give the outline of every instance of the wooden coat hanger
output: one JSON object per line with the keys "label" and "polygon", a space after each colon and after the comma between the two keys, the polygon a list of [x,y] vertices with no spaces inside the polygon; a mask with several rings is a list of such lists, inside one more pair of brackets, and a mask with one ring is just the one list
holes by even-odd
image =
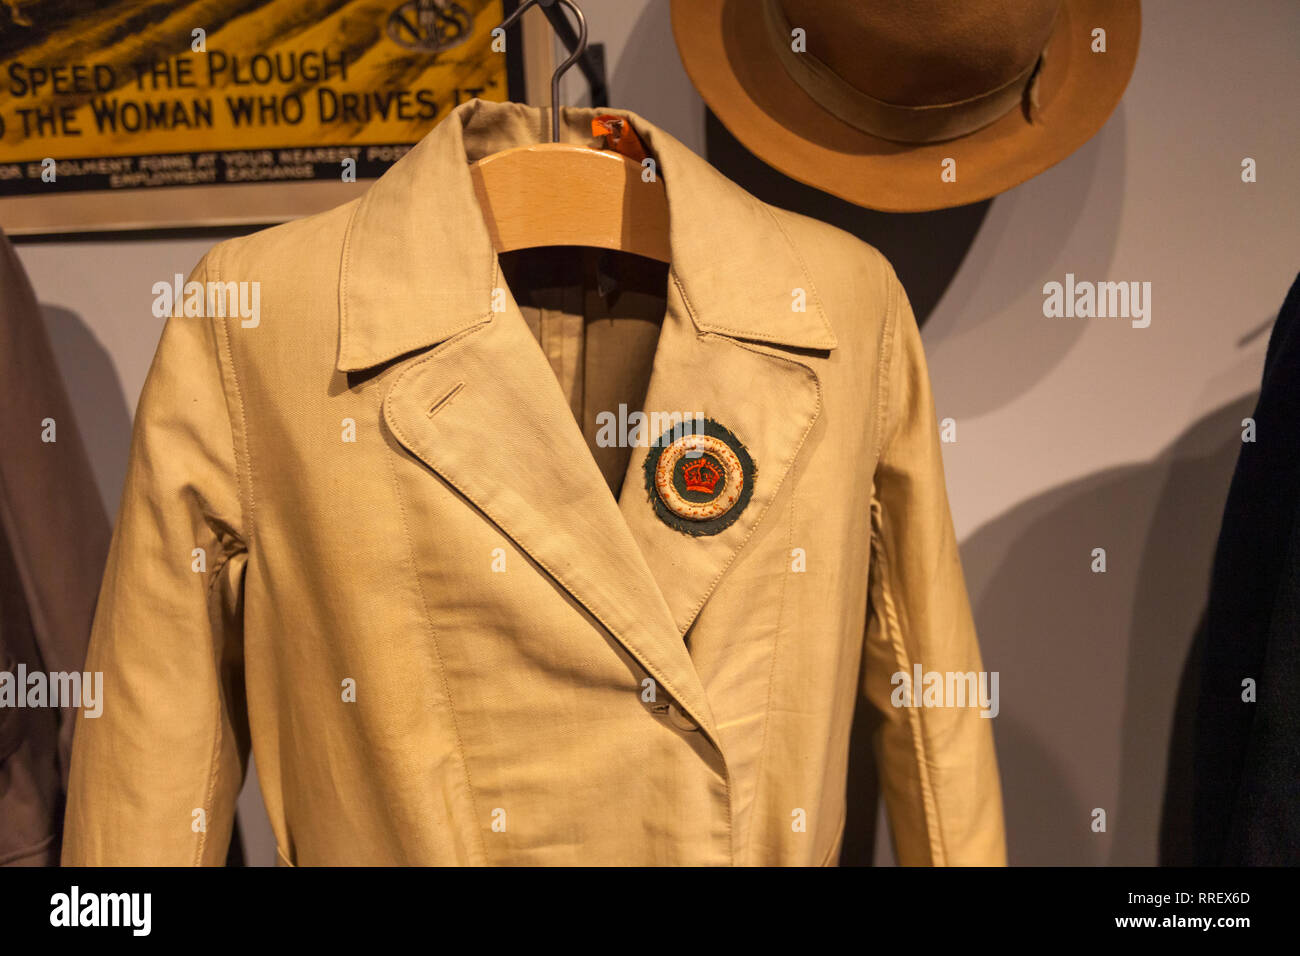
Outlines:
{"label": "wooden coat hanger", "polygon": [[471,165],[471,179],[496,252],[551,245],[581,245],[629,252],[662,262],[670,262],[667,201],[663,183],[658,179],[642,181],[643,166],[619,152],[559,143],[559,81],[564,72],[581,57],[587,45],[587,27],[583,13],[572,0],[526,0],[500,26],[508,29],[530,6],[558,3],[570,9],[578,21],[579,43],[551,76],[551,142],[517,147],[484,157]]}

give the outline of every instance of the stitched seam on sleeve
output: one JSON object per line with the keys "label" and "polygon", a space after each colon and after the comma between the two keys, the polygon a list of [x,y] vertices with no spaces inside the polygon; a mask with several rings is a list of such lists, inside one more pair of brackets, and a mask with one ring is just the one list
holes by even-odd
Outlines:
{"label": "stitched seam on sleeve", "polygon": [[[221,718],[222,706],[220,688],[216,696],[216,718],[214,722],[213,746],[210,755],[210,763],[207,788],[202,809],[205,816],[203,829],[199,831],[199,837],[192,866],[201,866],[206,845],[208,830],[214,821],[213,807],[220,767],[219,755],[222,743],[222,722]],[[191,817],[191,827],[193,822]]]}
{"label": "stitched seam on sleeve", "polygon": [[[940,866],[946,865],[946,854],[943,843],[938,807],[929,773],[928,749],[921,709],[916,707],[906,707],[906,714],[910,727],[919,783],[921,788],[924,818],[929,840],[933,865]],[[892,566],[885,557],[883,542],[873,533],[872,544],[873,558],[881,572],[880,582],[882,623],[895,657],[896,668],[910,679],[912,665],[898,620],[892,594]],[[880,532],[883,537],[885,520],[881,508]]]}
{"label": "stitched seam on sleeve", "polygon": [[[244,525],[242,532],[244,546],[246,551],[253,535],[254,519],[254,499],[252,485],[252,468],[247,446],[247,423],[245,406],[227,325],[208,317],[218,338],[218,348],[226,354],[224,364],[219,353],[217,357],[219,370],[222,364],[227,367],[238,413],[238,431],[231,415],[231,402],[224,375],[222,375],[222,387],[227,409],[227,419],[231,431],[232,451],[236,480],[236,492]],[[209,255],[214,281],[220,283],[220,270],[215,249]],[[240,447],[241,442],[244,446],[242,453]]]}
{"label": "stitched seam on sleeve", "polygon": [[[222,372],[221,350],[225,351],[225,361],[234,390],[240,421],[238,435],[231,419],[231,400],[224,373],[220,378],[232,445],[231,450],[236,480],[236,493],[244,526],[242,530],[242,542],[246,553],[252,529],[252,506],[251,467],[247,466],[246,455],[241,455],[239,445],[241,440],[246,440],[246,417],[227,326],[212,316],[207,316],[213,331],[218,340],[217,371]],[[218,662],[214,660],[214,666],[218,666],[213,742],[211,754],[204,811],[207,816],[204,829],[200,834],[194,865],[201,865],[207,837],[207,829],[215,820],[214,802],[220,773],[220,757],[223,735],[223,714],[224,706]],[[222,557],[209,580],[209,602],[215,597],[215,584],[231,555],[227,551]],[[214,281],[220,282],[220,267],[215,248],[209,255],[205,271],[211,271]],[[244,491],[245,480],[248,484],[247,500]],[[206,608],[210,617],[212,613],[210,605]]]}
{"label": "stitched seam on sleeve", "polygon": [[885,432],[889,419],[890,391],[889,387],[897,322],[899,298],[899,285],[891,270],[888,291],[886,314],[877,366],[876,434],[874,438],[873,458],[878,461],[883,452],[885,439]]}

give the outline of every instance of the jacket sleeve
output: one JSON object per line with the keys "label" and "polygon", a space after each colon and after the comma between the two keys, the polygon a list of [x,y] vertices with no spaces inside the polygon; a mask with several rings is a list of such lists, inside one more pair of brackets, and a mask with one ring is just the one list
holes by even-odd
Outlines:
{"label": "jacket sleeve", "polygon": [[[221,865],[225,859],[248,752],[242,673],[242,584],[246,555],[236,453],[221,358],[227,333],[224,318],[170,317],[166,323],[136,411],[127,477],[93,624],[86,671],[102,673],[102,713],[96,718],[79,711],[74,739],[63,853],[64,865]],[[203,283],[209,278],[206,258],[189,279]]]}
{"label": "jacket sleeve", "polygon": [[877,714],[873,745],[897,855],[903,865],[1004,865],[1005,851],[1001,794],[990,718],[982,716],[978,700],[954,707],[955,694],[938,701],[946,706],[925,706],[925,682],[913,689],[915,671],[940,674],[946,684],[978,688],[982,664],[948,504],[933,399],[918,327],[905,293],[891,271],[888,312],[884,336],[886,363],[880,386],[879,454],[872,498],[872,556],[863,677],[865,695]]}

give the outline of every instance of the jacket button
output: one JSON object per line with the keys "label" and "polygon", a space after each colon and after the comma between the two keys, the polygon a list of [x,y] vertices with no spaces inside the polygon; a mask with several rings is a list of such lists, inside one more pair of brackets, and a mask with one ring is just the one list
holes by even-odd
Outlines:
{"label": "jacket button", "polygon": [[668,717],[670,722],[679,729],[688,732],[698,731],[699,726],[681,712],[675,703],[670,703],[668,707]]}

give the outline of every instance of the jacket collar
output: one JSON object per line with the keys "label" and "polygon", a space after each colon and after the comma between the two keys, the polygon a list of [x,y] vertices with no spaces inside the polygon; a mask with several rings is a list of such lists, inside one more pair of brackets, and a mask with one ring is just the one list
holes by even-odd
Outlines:
{"label": "jacket collar", "polygon": [[[492,318],[493,287],[498,285],[497,258],[473,190],[468,164],[505,148],[545,141],[549,111],[512,103],[495,103],[474,99],[462,104],[368,189],[354,208],[345,237],[340,271],[338,371],[359,371],[438,343]],[[773,213],[673,138],[630,111],[562,108],[561,137],[565,142],[594,146],[589,121],[600,112],[626,116],[656,160],[665,187],[670,219],[671,276],[680,289],[697,330],[774,345],[823,350],[834,349],[836,341],[811,278]],[[807,291],[806,311],[793,311],[790,298],[796,286]],[[755,281],[754,262],[766,264]]]}

